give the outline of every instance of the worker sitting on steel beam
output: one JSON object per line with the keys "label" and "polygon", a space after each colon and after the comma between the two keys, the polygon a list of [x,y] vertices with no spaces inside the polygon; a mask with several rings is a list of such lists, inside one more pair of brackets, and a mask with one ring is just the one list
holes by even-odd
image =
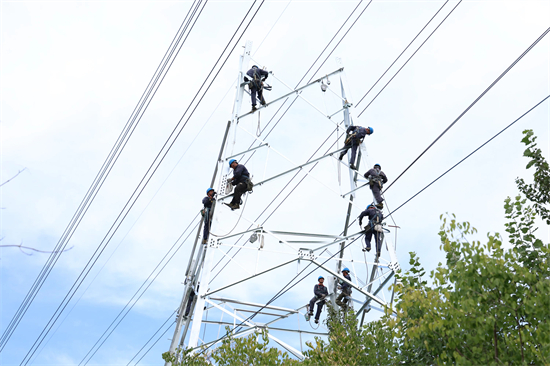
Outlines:
{"label": "worker sitting on steel beam", "polygon": [[364,137],[373,133],[373,128],[369,127],[365,128],[360,126],[349,126],[346,131],[346,136],[344,150],[339,156],[339,160],[343,160],[343,158],[351,147],[352,151],[350,161],[350,168],[354,170],[358,169],[354,166],[358,145],[363,142]]}
{"label": "worker sitting on steel beam", "polygon": [[382,222],[384,217],[381,211],[371,204],[372,205],[367,206],[366,210],[362,212],[358,218],[360,227],[363,227],[362,222],[364,217],[368,215],[369,223],[364,227],[365,233],[365,248],[363,248],[363,251],[371,251],[371,240],[374,233],[376,249],[376,253],[377,257],[380,257],[382,242],[382,235],[383,231],[382,226]]}
{"label": "worker sitting on steel beam", "polygon": [[234,158],[229,161],[229,165],[233,170],[233,176],[231,179],[231,184],[235,187],[234,191],[233,198],[230,204],[226,204],[233,210],[240,209],[241,197],[244,193],[248,191],[252,191],[253,184],[250,179],[250,175],[248,171],[244,165],[238,163]]}
{"label": "worker sitting on steel beam", "polygon": [[307,320],[313,315],[313,311],[315,303],[317,302],[317,310],[315,316],[315,323],[318,324],[320,315],[323,307],[326,301],[324,300],[328,293],[328,288],[323,285],[324,281],[324,277],[319,275],[318,280],[319,283],[314,286],[314,297],[310,300],[309,305],[309,310]]}
{"label": "worker sitting on steel beam", "polygon": [[215,197],[216,193],[213,188],[208,188],[206,192],[207,196],[203,198],[202,202],[204,207],[201,211],[201,213],[204,218],[204,224],[203,237],[202,244],[206,244],[208,239],[211,223],[212,209],[213,203],[215,200],[214,195]]}
{"label": "worker sitting on steel beam", "polygon": [[251,96],[252,108],[252,112],[257,111],[256,104],[256,93],[261,104],[264,105],[266,104],[265,100],[263,96],[263,81],[267,79],[269,74],[266,70],[260,69],[258,66],[254,65],[251,69],[246,72],[247,76],[244,77],[245,82],[250,81],[249,85]]}
{"label": "worker sitting on steel beam", "polygon": [[[351,286],[347,283],[341,280],[340,284],[339,289],[341,289],[341,292],[336,299],[336,304],[340,306],[344,311],[347,310],[347,304],[348,300],[347,297],[351,296],[352,290],[351,291]],[[351,282],[351,278],[349,275],[350,270],[347,267],[342,270],[342,274],[347,280]]]}
{"label": "worker sitting on steel beam", "polygon": [[376,201],[377,208],[382,209],[383,207],[383,203],[384,199],[381,194],[382,189],[384,184],[388,181],[387,177],[383,171],[382,173],[380,164],[375,164],[373,168],[367,171],[364,175],[365,178],[369,180],[370,188]]}

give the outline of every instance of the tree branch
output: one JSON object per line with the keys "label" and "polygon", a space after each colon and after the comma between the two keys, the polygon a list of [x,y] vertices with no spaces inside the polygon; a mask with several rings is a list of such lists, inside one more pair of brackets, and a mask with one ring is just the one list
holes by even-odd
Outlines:
{"label": "tree branch", "polygon": [[4,182],[0,184],[0,188],[1,187],[15,178],[24,171],[28,169],[27,168],[23,168],[23,169],[18,171],[18,173],[9,179]]}
{"label": "tree branch", "polygon": [[32,247],[22,246],[22,244],[18,244],[20,245],[0,245],[0,247],[16,247],[20,249],[24,254],[29,255],[33,255],[31,254],[26,253],[21,249],[26,249],[31,250],[36,252],[45,253],[56,253],[65,252],[70,250],[74,247],[71,247],[62,251],[45,251],[33,248]]}

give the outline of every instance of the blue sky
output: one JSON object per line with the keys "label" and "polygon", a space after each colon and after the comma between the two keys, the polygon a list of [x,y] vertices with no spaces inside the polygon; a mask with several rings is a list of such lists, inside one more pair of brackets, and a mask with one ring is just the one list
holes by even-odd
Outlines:
{"label": "blue sky", "polygon": [[[3,244],[21,244],[44,250],[53,249],[136,104],[192,2],[170,2],[46,2],[2,2],[1,48],[1,182],[26,169],[21,175],[1,188],[1,235]],[[174,243],[184,244],[89,364],[126,365],[178,305],[193,235],[186,241],[177,239],[197,213],[212,174],[225,126],[231,114],[238,60],[243,48],[237,47],[155,175],[30,364],[37,365],[77,365]],[[368,159],[361,172],[377,161],[392,181],[513,62],[549,25],[550,1],[463,1],[355,123],[374,127],[375,133],[366,140]],[[139,180],[174,127],[252,2],[209,1],[138,127],[69,244],[72,249],[63,255],[1,354],[2,365],[19,364],[110,227]],[[525,169],[521,130],[532,128],[546,157],[550,150],[550,102],[546,102],[395,214],[400,229],[396,246],[402,268],[408,268],[408,251],[416,251],[428,270],[444,259],[438,245],[439,215],[449,211],[478,228],[481,241],[487,232],[503,231],[503,199],[516,194],[514,178],[531,176]],[[399,205],[550,93],[550,39],[548,35],[532,50],[390,189],[385,197],[390,208]],[[253,41],[254,59],[286,84],[295,86],[359,1],[266,1],[240,42]],[[338,68],[335,57],[342,58],[351,100],[355,105],[444,2],[440,1],[373,1],[316,75],[321,76]],[[338,234],[343,228],[347,203],[325,187],[339,190],[337,164],[332,160],[320,164],[269,220],[271,230],[298,230]],[[307,159],[334,128],[332,124],[300,100],[285,115],[267,141],[296,163]],[[14,248],[1,248],[0,328],[3,332],[47,259],[47,253],[29,256]],[[265,303],[297,271],[293,268],[228,292],[227,296]],[[353,113],[356,117],[457,2],[452,0]],[[291,166],[274,152],[262,151],[247,166],[256,177],[268,176]],[[281,181],[255,189],[242,216],[254,219],[287,181]],[[319,272],[315,272],[276,303],[293,309],[306,303]],[[157,365],[170,344],[171,329],[139,363]],[[334,96],[311,89],[305,96],[318,107],[333,110],[338,103]],[[355,217],[370,200],[370,192],[358,192]],[[244,274],[238,267],[231,268],[212,287]],[[273,91],[266,97],[270,101],[288,90],[272,77]],[[243,120],[242,127],[253,133],[258,124],[256,117]],[[270,107],[260,114],[262,127],[277,110]],[[268,266],[278,259],[267,253],[259,265]],[[234,227],[229,212],[220,229]],[[540,227],[540,235],[549,242],[549,227]],[[255,260],[254,255],[240,258],[243,264]],[[338,78],[330,84],[338,92]],[[267,243],[277,251],[277,242]]]}

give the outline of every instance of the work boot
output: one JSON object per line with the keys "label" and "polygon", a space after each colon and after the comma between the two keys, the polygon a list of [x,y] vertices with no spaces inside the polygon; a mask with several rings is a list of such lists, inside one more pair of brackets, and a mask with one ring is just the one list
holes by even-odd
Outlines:
{"label": "work boot", "polygon": [[366,247],[362,249],[364,253],[365,252],[370,252],[371,248],[372,247]]}
{"label": "work boot", "polygon": [[319,319],[315,319],[315,324],[319,324]]}
{"label": "work boot", "polygon": [[379,252],[377,252],[376,255],[376,259],[380,258],[381,253]]}
{"label": "work boot", "polygon": [[255,112],[257,109],[256,105],[252,105],[252,110],[250,111]]}
{"label": "work boot", "polygon": [[207,239],[203,239],[202,242],[202,244],[207,244]]}
{"label": "work boot", "polygon": [[383,207],[384,207],[382,202],[375,205],[378,209],[383,209]]}
{"label": "work boot", "polygon": [[349,168],[350,166],[350,169],[354,170],[357,170],[356,166],[354,164],[350,164]]}
{"label": "work boot", "polygon": [[266,104],[266,102],[264,98],[262,96],[262,100],[260,102],[262,106],[265,106]]}
{"label": "work boot", "polygon": [[232,210],[236,210],[240,208],[240,205],[238,204],[233,204],[230,206]]}
{"label": "work boot", "polygon": [[342,158],[347,154],[344,152],[342,153],[341,153],[338,159],[340,160],[344,159]]}

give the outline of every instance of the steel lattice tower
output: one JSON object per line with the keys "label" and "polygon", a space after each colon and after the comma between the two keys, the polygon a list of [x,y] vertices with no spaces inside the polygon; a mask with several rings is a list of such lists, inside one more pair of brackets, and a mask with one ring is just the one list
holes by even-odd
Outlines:
{"label": "steel lattice tower", "polygon": [[[271,73],[272,78],[289,90],[254,112],[241,112],[243,99],[247,98],[244,77],[251,61],[252,42],[248,41],[240,58],[235,99],[231,118],[227,125],[211,185],[218,193],[217,202],[212,206],[210,236],[206,244],[202,243],[202,220],[198,229],[185,274],[185,285],[170,349],[173,353],[177,347],[196,347],[213,345],[224,333],[222,326],[230,326],[234,337],[245,336],[258,329],[268,328],[270,338],[299,359],[303,359],[302,348],[302,335],[327,335],[327,329],[321,325],[319,329],[302,329],[300,322],[306,311],[306,304],[312,296],[312,292],[302,295],[298,300],[289,294],[289,302],[301,305],[297,307],[281,306],[253,300],[257,297],[271,298],[288,281],[279,278],[292,275],[309,263],[309,271],[316,269],[325,275],[331,301],[334,306],[337,281],[346,281],[340,273],[344,265],[352,269],[352,299],[362,325],[371,309],[382,311],[393,302],[393,292],[388,290],[390,280],[399,268],[394,243],[389,242],[391,235],[384,235],[382,255],[377,261],[371,253],[371,262],[361,250],[361,228],[350,226],[353,212],[362,211],[369,202],[357,203],[356,193],[369,185],[358,172],[349,168],[349,163],[337,159],[341,149],[341,138],[347,127],[354,124],[351,112],[352,103],[347,96],[344,69],[338,59],[340,68],[297,89],[290,88]],[[278,200],[278,190],[293,174],[303,176],[305,184],[316,184],[338,200],[347,211],[338,211],[332,207],[315,215],[342,220],[345,213],[345,225],[341,232],[304,232],[260,223],[249,211],[247,204],[249,199],[259,211],[272,195]],[[276,108],[294,95],[328,127],[336,129],[331,140],[336,144],[323,155],[296,163],[282,153],[293,148],[290,138],[268,140],[269,131],[260,129],[260,114]],[[231,199],[229,180],[233,174],[228,165],[230,158],[246,164],[253,176],[254,192],[250,197],[243,195],[243,204],[240,210],[231,211],[224,203]],[[332,112],[323,111],[310,101],[308,91],[312,95],[329,94],[338,101],[338,107]],[[337,172],[330,180],[315,176],[310,169],[318,164],[331,164]],[[283,216],[290,227],[299,226],[304,217],[297,209]],[[358,152],[357,167],[366,160],[367,137]],[[341,169],[348,172],[350,188],[343,188]],[[271,288],[270,275],[279,275]],[[336,93],[331,86],[331,79],[338,85]],[[248,131],[258,124],[256,133]],[[295,272],[290,272],[293,263],[297,266]],[[190,313],[184,315],[190,302]],[[251,313],[256,317],[245,321]],[[231,321],[222,321],[227,316]]]}

